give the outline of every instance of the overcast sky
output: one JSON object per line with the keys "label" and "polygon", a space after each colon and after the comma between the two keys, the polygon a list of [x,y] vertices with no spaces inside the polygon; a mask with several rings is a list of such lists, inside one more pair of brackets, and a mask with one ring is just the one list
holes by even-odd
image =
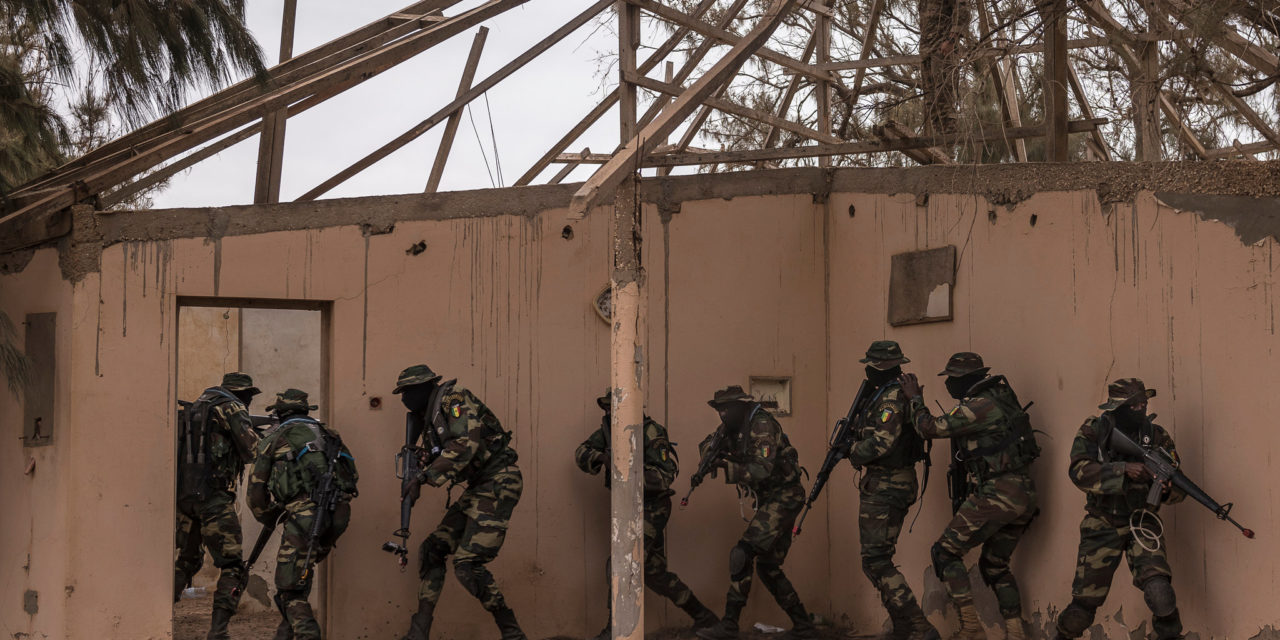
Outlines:
{"label": "overcast sky", "polygon": [[[485,188],[498,185],[497,164],[501,164],[502,184],[511,185],[543,153],[603,98],[600,56],[616,52],[616,35],[591,22],[491,90],[464,114],[440,190]],[[461,71],[477,29],[473,28],[287,121],[281,201],[292,200],[437,111],[455,98]],[[153,197],[157,208],[238,204],[252,202],[258,144],[255,136],[175,177],[166,190]],[[593,0],[532,0],[484,23],[490,30],[476,77],[477,82],[504,65],[589,6]],[[444,128],[443,124],[323,196],[327,198],[422,192]],[[296,55],[407,6],[411,0],[307,0],[299,2],[294,47]],[[272,65],[278,59],[283,0],[248,0],[248,23]],[[618,140],[618,117],[615,109],[569,150],[575,152],[588,145],[596,152],[611,152]],[[448,10],[448,16],[477,5],[480,0],[468,0]],[[584,180],[595,167],[583,165],[569,180]],[[538,182],[545,182],[559,167],[553,164]]]}

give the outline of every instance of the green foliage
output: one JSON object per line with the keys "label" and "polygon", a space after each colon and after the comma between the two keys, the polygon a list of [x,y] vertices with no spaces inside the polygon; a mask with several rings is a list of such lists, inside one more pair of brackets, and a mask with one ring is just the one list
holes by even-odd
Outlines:
{"label": "green foliage", "polygon": [[[108,121],[115,117],[130,128],[182,107],[189,93],[219,87],[236,77],[265,73],[261,50],[244,24],[244,0],[0,0],[0,190],[5,191],[60,161],[63,153],[84,151],[73,143],[112,130]],[[69,114],[77,125],[89,118],[94,124],[89,131],[72,132],[65,119]],[[59,88],[72,94],[64,110],[52,96]]]}

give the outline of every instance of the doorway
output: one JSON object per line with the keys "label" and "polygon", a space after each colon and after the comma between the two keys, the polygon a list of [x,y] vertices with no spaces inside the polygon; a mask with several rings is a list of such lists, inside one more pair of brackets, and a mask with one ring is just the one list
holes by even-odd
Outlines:
{"label": "doorway", "polygon": [[[261,392],[248,407],[250,415],[265,416],[277,393],[293,387],[308,392],[311,403],[320,407],[313,415],[323,422],[328,414],[328,338],[329,306],[328,302],[179,297],[177,319],[176,399],[192,402],[208,387],[219,385],[224,373],[238,371],[249,374]],[[275,561],[280,532],[273,533],[250,572],[249,581],[230,625],[231,637],[271,638],[281,619],[273,601]],[[214,593],[219,574],[207,549],[200,547],[203,562],[173,606],[173,640],[202,640],[209,631]],[[237,487],[236,508],[242,531],[242,558],[246,561],[263,527],[253,517],[245,499],[245,479]],[[311,599],[318,621],[325,626],[327,574],[320,565]],[[170,549],[176,566],[178,554]]]}

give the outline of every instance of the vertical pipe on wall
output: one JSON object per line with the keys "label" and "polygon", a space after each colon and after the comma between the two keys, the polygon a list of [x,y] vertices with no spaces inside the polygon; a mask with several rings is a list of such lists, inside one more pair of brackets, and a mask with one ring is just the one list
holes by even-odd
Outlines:
{"label": "vertical pipe on wall", "polygon": [[647,303],[644,271],[640,259],[641,225],[637,189],[638,177],[633,173],[616,191],[612,221],[613,269],[611,279],[613,308],[611,334],[611,400],[612,404],[611,443],[611,553],[612,631],[614,639],[639,640],[644,639],[643,574],[643,440],[645,343]]}

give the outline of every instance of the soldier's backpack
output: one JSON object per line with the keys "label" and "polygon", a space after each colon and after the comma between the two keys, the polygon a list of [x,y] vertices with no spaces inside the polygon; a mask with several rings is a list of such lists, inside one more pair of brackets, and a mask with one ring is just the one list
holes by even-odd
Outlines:
{"label": "soldier's backpack", "polygon": [[969,391],[970,395],[993,389],[997,392],[991,395],[1001,410],[1008,418],[1008,431],[1000,441],[990,446],[977,448],[957,455],[957,459],[964,462],[986,459],[991,472],[999,472],[1026,467],[1041,455],[1042,450],[1038,443],[1027,410],[1031,405],[1022,406],[1004,375],[990,377],[980,382]]}
{"label": "soldier's backpack", "polygon": [[178,438],[177,506],[184,513],[191,514],[215,492],[213,460],[210,451],[209,415],[213,408],[230,401],[239,400],[232,394],[215,386],[205,390],[195,402],[179,401],[178,422]]}
{"label": "soldier's backpack", "polygon": [[337,447],[341,452],[337,457],[334,480],[336,486],[341,493],[354,497],[357,493],[358,476],[353,457],[338,435],[313,418],[298,416],[283,421],[277,429],[275,437],[286,439],[293,453],[290,459],[277,461],[272,471],[268,489],[279,504],[288,504],[304,494],[311,495],[317,488],[321,479],[329,470],[329,460],[325,454],[328,444]]}

